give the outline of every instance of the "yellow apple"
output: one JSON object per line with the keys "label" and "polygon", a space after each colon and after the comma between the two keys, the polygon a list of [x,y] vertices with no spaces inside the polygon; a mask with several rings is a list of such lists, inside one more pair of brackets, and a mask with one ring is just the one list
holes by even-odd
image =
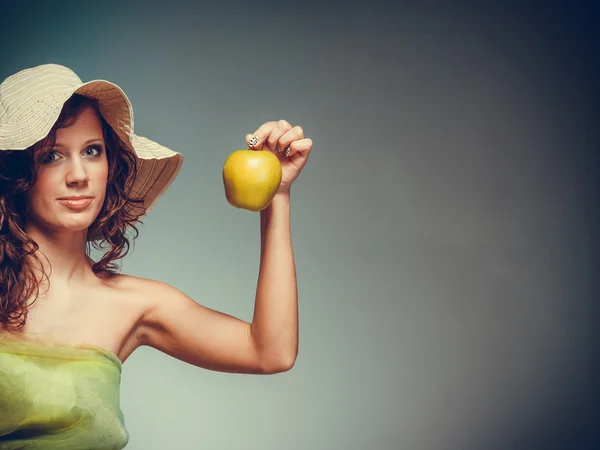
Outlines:
{"label": "yellow apple", "polygon": [[270,204],[280,186],[282,175],[281,163],[276,155],[268,150],[236,150],[226,159],[223,169],[223,181],[227,200],[232,206],[256,212],[264,209]]}

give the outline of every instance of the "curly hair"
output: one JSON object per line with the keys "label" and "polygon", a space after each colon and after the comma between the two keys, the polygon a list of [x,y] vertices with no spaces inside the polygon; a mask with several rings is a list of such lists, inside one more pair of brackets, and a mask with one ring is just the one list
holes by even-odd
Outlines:
{"label": "curly hair", "polygon": [[[35,302],[39,295],[39,286],[43,279],[50,280],[37,254],[40,246],[25,233],[27,214],[27,193],[37,180],[37,171],[43,157],[36,157],[36,150],[41,149],[40,155],[54,147],[57,130],[71,125],[86,108],[93,107],[101,120],[106,148],[109,170],[104,203],[97,217],[88,229],[88,241],[86,245],[86,255],[90,256],[91,249],[106,250],[101,259],[92,265],[93,272],[104,277],[111,278],[118,274],[119,266],[115,263],[129,253],[130,243],[126,233],[129,228],[134,232],[133,241],[138,237],[139,231],[135,225],[145,213],[142,199],[130,198],[128,194],[138,169],[135,157],[101,115],[98,101],[75,93],[64,105],[56,122],[46,137],[25,150],[14,150],[0,151],[0,324],[7,328],[19,329],[25,325],[29,306]],[[37,277],[33,267],[34,262],[40,268],[41,278]]]}

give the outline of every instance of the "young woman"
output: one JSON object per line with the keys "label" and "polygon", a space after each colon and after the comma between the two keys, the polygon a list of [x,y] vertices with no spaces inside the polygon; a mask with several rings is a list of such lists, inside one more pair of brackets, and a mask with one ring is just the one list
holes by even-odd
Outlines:
{"label": "young woman", "polygon": [[[252,323],[204,307],[167,283],[118,273],[115,261],[125,256],[129,248],[128,229],[137,237],[136,222],[145,216],[177,176],[183,161],[182,155],[133,133],[133,113],[129,100],[119,87],[106,81],[82,82],[73,71],[60,65],[48,64],[21,71],[5,80],[0,87],[0,448],[121,449],[130,439],[119,406],[119,387],[122,365],[137,347],[147,345],[181,360],[209,370],[270,375],[293,367],[298,349],[297,285],[290,233],[290,187],[306,163],[313,144],[300,128],[282,120],[265,123],[246,139],[250,149],[273,152],[280,157],[283,173],[281,185],[271,204],[261,212],[261,261]],[[90,256],[92,246],[104,253],[96,262]]]}

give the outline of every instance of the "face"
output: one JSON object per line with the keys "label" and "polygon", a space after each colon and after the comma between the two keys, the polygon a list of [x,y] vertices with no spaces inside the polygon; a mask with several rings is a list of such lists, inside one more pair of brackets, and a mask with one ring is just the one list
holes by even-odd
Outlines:
{"label": "face", "polygon": [[[37,228],[43,233],[66,232],[85,232],[99,214],[105,198],[108,173],[108,164],[101,120],[93,108],[89,107],[80,114],[75,122],[68,127],[57,130],[55,144],[51,149],[36,149],[35,159],[42,155],[39,165],[37,181],[29,191],[27,229]],[[81,196],[92,197],[82,205],[70,204],[64,198]]]}

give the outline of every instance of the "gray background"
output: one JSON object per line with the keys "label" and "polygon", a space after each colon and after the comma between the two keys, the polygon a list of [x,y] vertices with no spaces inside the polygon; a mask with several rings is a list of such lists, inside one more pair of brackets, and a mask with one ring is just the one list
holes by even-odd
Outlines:
{"label": "gray background", "polygon": [[143,346],[123,365],[122,408],[131,438],[127,449],[407,449],[411,450],[599,448],[599,433],[592,429],[598,396],[598,307],[595,280],[598,256],[598,102],[599,49],[598,14],[583,3],[507,6],[408,2],[347,4],[224,1],[215,5],[174,2],[10,2],[2,14],[0,79],[25,68],[52,61],[72,68],[83,80],[108,79],[123,87],[135,106],[137,132],[185,154],[180,176],[147,218],[133,252],[124,261],[123,272],[169,282],[204,305],[251,321],[260,247],[258,214],[234,209],[224,199],[221,168],[229,152],[244,147],[244,137],[266,121],[284,119],[301,126],[314,142],[313,154],[292,190],[292,228],[300,297],[300,353],[294,370],[273,376],[236,375],[205,371]]}

